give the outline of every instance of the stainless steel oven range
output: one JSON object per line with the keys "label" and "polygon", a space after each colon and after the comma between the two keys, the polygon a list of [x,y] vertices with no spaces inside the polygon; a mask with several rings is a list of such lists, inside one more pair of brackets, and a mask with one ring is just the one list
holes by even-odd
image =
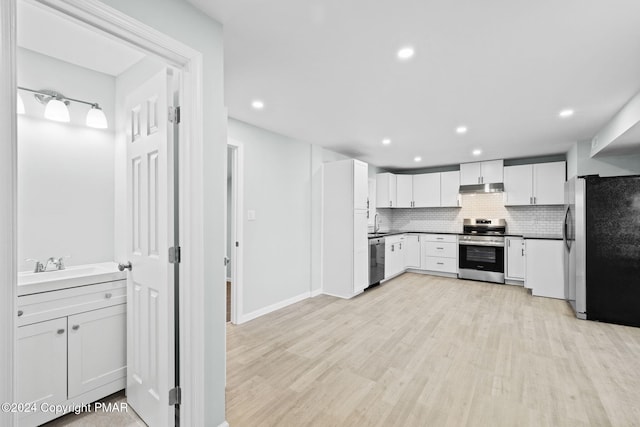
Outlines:
{"label": "stainless steel oven range", "polygon": [[463,226],[463,234],[458,238],[459,261],[458,277],[464,279],[478,280],[499,283],[504,283],[504,255],[506,224],[505,219],[464,219]]}

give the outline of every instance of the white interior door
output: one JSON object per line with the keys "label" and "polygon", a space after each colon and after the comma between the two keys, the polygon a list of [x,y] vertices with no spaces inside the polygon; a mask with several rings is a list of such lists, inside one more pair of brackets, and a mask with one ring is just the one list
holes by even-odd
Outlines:
{"label": "white interior door", "polygon": [[174,369],[175,353],[174,344],[174,300],[173,296],[174,276],[173,264],[169,264],[168,251],[173,241],[173,210],[172,125],[168,120],[171,80],[168,70],[163,70],[129,94],[126,99],[127,117],[127,206],[128,214],[127,253],[132,267],[127,276],[128,288],[127,321],[127,401],[149,426],[164,426],[173,425],[174,407],[169,405],[169,390],[175,385]]}

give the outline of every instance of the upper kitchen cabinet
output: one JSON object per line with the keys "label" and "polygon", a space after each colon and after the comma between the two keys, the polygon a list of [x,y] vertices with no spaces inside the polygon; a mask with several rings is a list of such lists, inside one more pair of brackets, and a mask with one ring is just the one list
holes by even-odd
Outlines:
{"label": "upper kitchen cabinet", "polygon": [[396,202],[394,207],[405,208],[414,207],[414,195],[415,191],[414,184],[413,175],[396,175]]}
{"label": "upper kitchen cabinet", "polygon": [[383,208],[396,207],[396,197],[397,183],[396,175],[389,173],[381,173],[376,175],[376,208]]}
{"label": "upper kitchen cabinet", "polygon": [[[413,175],[413,207],[441,207],[441,173],[429,173],[427,174],[423,174]],[[456,186],[456,194],[458,190]]]}
{"label": "upper kitchen cabinet", "polygon": [[460,171],[451,171],[449,172],[444,172],[440,173],[440,207],[460,207],[459,189],[460,183]]}
{"label": "upper kitchen cabinet", "polygon": [[368,209],[368,192],[369,188],[368,183],[368,164],[357,160],[353,160],[353,187],[354,205],[354,209],[360,209],[364,210]]}
{"label": "upper kitchen cabinet", "polygon": [[460,185],[471,185],[495,183],[503,183],[503,160],[493,160],[491,161],[478,162],[461,164],[460,167]]}
{"label": "upper kitchen cabinet", "polygon": [[529,165],[508,166],[504,168],[504,201],[506,206],[533,205],[560,205],[564,204],[564,185],[566,174],[566,162],[552,162]]}

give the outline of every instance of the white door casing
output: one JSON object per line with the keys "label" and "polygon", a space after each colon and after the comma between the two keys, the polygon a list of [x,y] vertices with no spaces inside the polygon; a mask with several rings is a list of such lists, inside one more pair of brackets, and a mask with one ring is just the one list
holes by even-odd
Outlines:
{"label": "white door casing", "polygon": [[174,407],[169,405],[168,394],[174,383],[174,364],[175,356],[173,302],[174,269],[168,258],[168,252],[173,240],[173,172],[172,139],[173,131],[169,132],[168,109],[171,83],[169,70],[163,70],[127,96],[126,102],[127,122],[127,252],[132,268],[127,275],[128,302],[127,307],[127,390],[128,402],[146,423],[155,427],[173,425]]}

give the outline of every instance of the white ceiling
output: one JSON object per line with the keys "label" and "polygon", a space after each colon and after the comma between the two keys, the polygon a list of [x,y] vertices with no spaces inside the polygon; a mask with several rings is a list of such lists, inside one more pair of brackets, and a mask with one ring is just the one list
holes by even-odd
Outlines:
{"label": "white ceiling", "polygon": [[[188,0],[225,25],[225,96],[230,116],[252,124],[354,156],[379,166],[393,168],[414,168],[496,158],[517,158],[566,152],[574,141],[590,139],[640,88],[640,0],[375,0]],[[416,48],[416,57],[403,63],[396,60],[396,50],[408,43]],[[559,120],[557,113],[568,106],[576,111],[571,119]],[[253,110],[249,105],[255,97],[265,101],[264,111]],[[470,129],[464,137],[455,134],[454,129],[462,123]],[[479,147],[484,153],[474,158],[470,152]],[[380,141],[387,136],[393,143],[384,147]],[[413,161],[414,155],[423,157],[421,164]]]}
{"label": "white ceiling", "polygon": [[117,76],[144,57],[142,53],[128,46],[121,41],[117,41],[103,34],[87,28],[67,18],[62,17],[49,10],[19,0],[17,12],[17,38],[18,46],[86,68],[114,76]]}

